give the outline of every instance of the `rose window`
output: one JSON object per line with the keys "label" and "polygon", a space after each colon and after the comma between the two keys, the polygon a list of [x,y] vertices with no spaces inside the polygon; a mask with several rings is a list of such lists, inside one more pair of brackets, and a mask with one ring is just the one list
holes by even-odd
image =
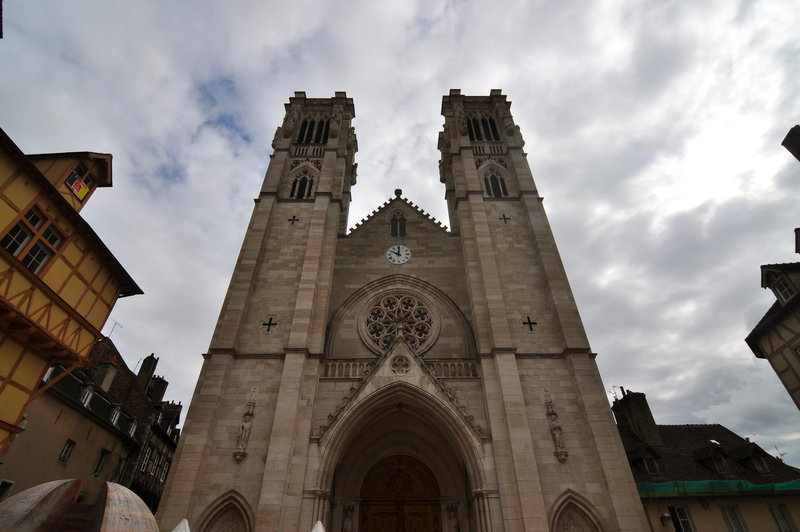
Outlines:
{"label": "rose window", "polygon": [[430,339],[433,328],[433,320],[430,312],[424,303],[414,296],[404,295],[387,295],[374,302],[368,309],[366,315],[366,332],[373,343],[382,351],[389,349],[397,339],[402,338],[415,351],[420,351]]}

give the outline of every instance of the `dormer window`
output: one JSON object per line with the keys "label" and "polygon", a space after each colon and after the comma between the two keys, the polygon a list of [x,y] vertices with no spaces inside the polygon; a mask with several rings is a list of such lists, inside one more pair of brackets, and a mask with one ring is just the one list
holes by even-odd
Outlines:
{"label": "dormer window", "polygon": [[83,406],[87,408],[89,407],[91,400],[94,391],[92,386],[89,385],[82,387],[81,392],[80,401]]}
{"label": "dormer window", "polygon": [[87,166],[83,163],[79,163],[73,172],[70,173],[65,182],[66,185],[79,200],[83,200],[94,186],[95,182],[91,175],[89,174]]}
{"label": "dormer window", "polygon": [[756,472],[763,473],[769,473],[769,469],[765,461],[761,455],[754,454],[751,459],[754,468]]}
{"label": "dormer window", "polygon": [[727,461],[721,454],[715,453],[712,458],[713,465],[716,471],[721,474],[725,474],[729,472]]}
{"label": "dormer window", "polygon": [[116,407],[111,413],[111,415],[110,420],[112,425],[116,426],[119,420],[121,412],[119,407]]}
{"label": "dormer window", "polygon": [[646,470],[649,474],[657,474],[659,470],[658,465],[656,460],[653,456],[647,455],[643,458],[643,462]]}
{"label": "dormer window", "polygon": [[796,292],[794,288],[788,281],[785,277],[779,277],[775,282],[772,287],[774,293],[781,303],[785,303],[794,296]]}
{"label": "dormer window", "polygon": [[131,423],[128,432],[131,437],[134,437],[137,427],[137,422],[134,418]]}

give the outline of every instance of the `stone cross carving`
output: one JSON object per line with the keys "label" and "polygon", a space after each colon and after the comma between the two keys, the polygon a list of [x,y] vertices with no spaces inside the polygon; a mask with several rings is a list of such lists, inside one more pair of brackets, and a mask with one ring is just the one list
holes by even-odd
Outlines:
{"label": "stone cross carving", "polygon": [[556,410],[555,404],[549,394],[549,390],[545,387],[545,401],[546,413],[549,423],[551,434],[554,444],[554,454],[558,459],[562,463],[566,461],[568,453],[564,444],[563,433],[560,423],[558,421],[558,414]]}
{"label": "stone cross carving", "polygon": [[252,391],[250,400],[248,401],[246,410],[243,416],[242,422],[240,426],[234,451],[233,452],[233,456],[237,463],[241,462],[247,455],[247,447],[250,435],[254,410],[256,403],[254,398],[255,390],[254,388]]}

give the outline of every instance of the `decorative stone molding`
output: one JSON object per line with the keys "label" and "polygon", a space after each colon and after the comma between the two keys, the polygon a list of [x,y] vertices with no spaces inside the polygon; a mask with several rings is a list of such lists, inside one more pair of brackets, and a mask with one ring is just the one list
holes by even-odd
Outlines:
{"label": "decorative stone molding", "polygon": [[291,137],[297,124],[298,119],[300,113],[298,107],[292,107],[287,113],[284,120],[282,127],[281,127],[284,138],[288,138]]}

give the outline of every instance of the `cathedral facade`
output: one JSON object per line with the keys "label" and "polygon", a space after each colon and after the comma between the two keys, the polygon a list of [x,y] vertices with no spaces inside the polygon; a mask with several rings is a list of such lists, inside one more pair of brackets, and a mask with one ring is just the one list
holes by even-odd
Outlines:
{"label": "cathedral facade", "polygon": [[327,531],[635,531],[649,529],[588,342],[506,96],[496,89],[487,96],[466,96],[453,89],[441,102],[445,125],[439,135],[440,179],[445,186],[451,229],[447,230],[402,196],[401,190],[347,234],[348,205],[356,182],[354,105],[344,92],[320,100],[295,92],[273,142],[274,149],[186,419],[177,454],[157,517],[162,530],[171,530],[185,517],[193,531],[308,531],[320,520]]}

